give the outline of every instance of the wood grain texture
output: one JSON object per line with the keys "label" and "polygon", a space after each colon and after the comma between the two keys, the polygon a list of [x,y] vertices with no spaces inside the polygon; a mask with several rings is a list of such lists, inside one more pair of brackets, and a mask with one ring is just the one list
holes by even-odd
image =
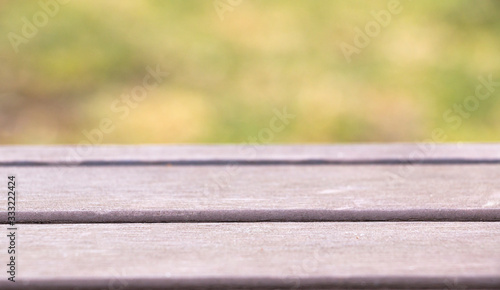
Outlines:
{"label": "wood grain texture", "polygon": [[[411,286],[462,287],[467,286],[500,287],[500,223],[423,223],[419,222],[379,223],[298,223],[134,224],[25,225],[20,225],[18,230],[19,240],[18,256],[19,266],[17,286],[37,285],[41,287],[93,285],[97,288],[126,286],[156,287],[177,286],[230,287],[237,286],[286,287],[301,286],[305,287],[352,286]],[[4,288],[12,283],[1,279],[0,287]],[[1,261],[7,261],[6,253],[0,252]],[[2,247],[6,246],[6,240],[1,239]]]}
{"label": "wood grain texture", "polygon": [[359,144],[337,145],[270,145],[266,146],[246,145],[205,145],[145,146],[69,146],[0,146],[0,166],[31,165],[55,165],[59,164],[88,165],[104,165],[108,164],[135,165],[159,164],[196,165],[223,165],[227,163],[251,164],[363,164],[380,163],[384,164],[417,163],[500,163],[500,144],[430,144],[379,144],[367,145]]}
{"label": "wood grain texture", "polygon": [[[17,210],[18,222],[164,222],[217,221],[330,221],[365,220],[460,220],[465,221],[500,220],[500,165],[473,165],[355,166],[331,166],[246,166],[226,168],[218,166],[144,166],[66,167],[0,167],[0,176],[16,175],[18,180]],[[0,208],[0,220],[6,221],[6,208]]]}
{"label": "wood grain texture", "polygon": [[[70,146],[0,146],[0,176],[16,175],[17,245],[17,284],[0,279],[0,289],[17,288],[42,289],[92,288],[96,289],[231,288],[402,288],[500,288],[500,144],[489,144],[424,146],[417,144],[390,145],[274,146],[96,146],[82,154]],[[6,208],[0,208],[0,221],[6,222]],[[8,240],[0,238],[0,246],[6,249]],[[8,260],[6,251],[0,251],[0,259]]]}

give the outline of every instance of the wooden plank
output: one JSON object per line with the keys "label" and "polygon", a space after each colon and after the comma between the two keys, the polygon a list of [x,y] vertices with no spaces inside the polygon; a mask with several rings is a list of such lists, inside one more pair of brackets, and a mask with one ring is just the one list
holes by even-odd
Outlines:
{"label": "wooden plank", "polygon": [[292,163],[313,164],[356,164],[385,163],[389,164],[400,163],[500,163],[500,144],[431,144],[383,144],[363,145],[359,144],[339,145],[271,145],[267,146],[243,145],[213,145],[207,146],[197,145],[155,146],[118,146],[114,145],[100,146],[0,146],[0,166],[31,165],[77,164],[95,165],[116,164],[128,165],[165,164],[197,164],[220,165],[228,163],[251,164],[288,164]]}
{"label": "wooden plank", "polygon": [[[330,221],[365,220],[460,220],[465,221],[500,220],[500,165],[465,165],[375,166],[237,166],[230,169],[218,166],[150,166],[58,167],[0,167],[0,176],[17,175],[17,222],[177,222],[200,221]],[[6,222],[6,208],[0,208],[0,220]]]}
{"label": "wooden plank", "polygon": [[[83,284],[100,288],[125,286],[130,287],[161,287],[174,286],[233,287],[237,286],[280,287],[321,287],[340,286],[403,287],[500,287],[500,223],[426,223],[416,222],[348,223],[302,223],[132,224],[25,225],[19,225],[17,260],[19,264],[16,286],[79,287]],[[3,289],[14,284],[1,278],[0,285]],[[1,250],[2,261],[6,261],[7,253]],[[1,239],[2,247],[6,247],[6,239]]]}

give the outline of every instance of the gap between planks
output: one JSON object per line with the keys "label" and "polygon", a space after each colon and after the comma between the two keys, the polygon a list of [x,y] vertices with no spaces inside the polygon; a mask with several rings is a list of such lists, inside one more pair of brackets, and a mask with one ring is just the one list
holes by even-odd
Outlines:
{"label": "gap between planks", "polygon": [[407,276],[392,276],[379,277],[363,276],[342,278],[332,277],[297,278],[292,276],[281,278],[258,277],[244,278],[225,277],[215,278],[191,278],[187,279],[151,278],[134,278],[118,277],[98,279],[31,279],[23,282],[19,281],[16,285],[0,283],[3,289],[59,290],[68,289],[77,289],[98,290],[109,289],[132,290],[155,289],[205,290],[214,289],[240,290],[249,289],[282,290],[301,289],[418,289],[500,289],[500,277],[496,275],[476,277],[430,276],[421,277]]}
{"label": "gap between planks", "polygon": [[442,159],[404,160],[388,159],[366,160],[361,159],[357,160],[263,160],[236,160],[192,160],[188,161],[170,160],[146,161],[135,160],[109,161],[102,161],[92,160],[77,162],[53,162],[49,161],[45,162],[20,161],[0,162],[0,167],[60,167],[64,166],[69,167],[91,167],[122,166],[135,166],[139,167],[150,166],[279,166],[288,165],[292,166],[337,165],[351,166],[360,165],[404,165],[408,166],[419,165],[496,165],[500,164],[500,159],[491,159],[487,160],[481,159]]}
{"label": "gap between planks", "polygon": [[[18,212],[16,219],[18,224],[69,224],[92,223],[183,223],[244,222],[248,223],[265,222],[344,222],[348,221],[359,222],[392,222],[396,221],[431,222],[487,222],[500,221],[500,209],[453,210],[447,209],[424,209],[422,210],[224,210],[202,211],[175,210],[165,211],[133,211],[121,210],[105,212],[95,211],[70,211],[30,212]],[[0,224],[7,224],[4,213],[0,213]]]}

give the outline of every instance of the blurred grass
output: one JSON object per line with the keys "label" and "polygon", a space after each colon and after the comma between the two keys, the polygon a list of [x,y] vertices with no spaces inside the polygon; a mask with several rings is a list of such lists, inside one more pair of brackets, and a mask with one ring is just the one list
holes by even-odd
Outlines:
{"label": "blurred grass", "polygon": [[[430,138],[433,128],[444,128],[449,141],[500,141],[500,91],[496,91],[456,130],[442,119],[443,112],[473,93],[478,83],[477,76],[493,74],[494,80],[500,80],[500,1],[488,0],[401,1],[404,8],[359,55],[354,55],[351,64],[346,61],[338,45],[343,42],[352,44],[356,27],[362,27],[373,18],[370,12],[386,9],[388,1],[329,1],[244,0],[220,21],[212,1],[159,0],[141,1],[73,1],[60,7],[60,11],[27,43],[19,45],[19,53],[15,53],[7,36],[11,31],[21,35],[22,17],[30,19],[41,9],[37,1],[18,1],[0,0],[0,111],[0,144],[77,143],[85,139],[82,131],[97,128],[102,118],[112,118],[116,130],[104,136],[103,143],[140,143],[243,142],[268,126],[274,109],[286,108],[297,117],[286,129],[276,134],[271,142],[414,142]],[[113,101],[140,85],[148,67],[158,66],[170,75],[122,120],[109,109]]]}

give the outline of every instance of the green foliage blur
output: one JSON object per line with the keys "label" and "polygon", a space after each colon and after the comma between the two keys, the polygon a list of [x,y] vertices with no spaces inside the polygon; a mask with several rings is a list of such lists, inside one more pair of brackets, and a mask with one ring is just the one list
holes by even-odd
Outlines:
{"label": "green foliage blur", "polygon": [[[100,127],[103,119],[112,122],[112,127],[98,143],[241,143],[267,128],[276,111],[285,109],[296,116],[291,123],[261,143],[394,142],[416,142],[432,139],[437,128],[441,130],[440,142],[500,141],[500,86],[486,99],[470,103],[466,116],[448,112],[456,121],[447,120],[442,116],[457,104],[462,106],[467,97],[475,94],[481,76],[500,82],[500,0],[441,0],[400,1],[402,12],[392,15],[389,23],[348,61],[341,47],[342,43],[353,45],[358,32],[374,19],[374,11],[387,10],[389,0],[363,1],[301,0],[218,0],[214,1],[164,0],[137,1],[129,0],[75,0],[52,7],[55,0],[27,1],[0,0],[0,144],[55,144],[78,143],[86,140],[85,133]],[[169,74],[156,86],[147,90],[141,101],[129,103],[127,115],[112,109],[113,104],[124,106],[123,96],[139,92],[149,69],[160,69]],[[43,4],[54,12],[32,37],[25,37],[16,54],[11,37],[13,33],[22,38],[26,22],[43,24]]]}

